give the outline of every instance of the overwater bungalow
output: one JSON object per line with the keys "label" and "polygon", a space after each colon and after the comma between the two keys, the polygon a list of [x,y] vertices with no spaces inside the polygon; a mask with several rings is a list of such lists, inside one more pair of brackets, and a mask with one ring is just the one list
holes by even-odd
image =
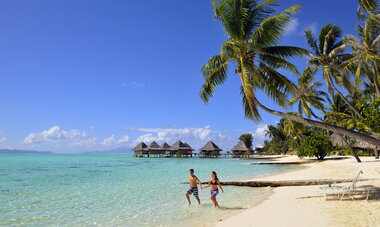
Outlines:
{"label": "overwater bungalow", "polygon": [[192,151],[195,150],[191,148],[187,143],[183,143],[183,142],[179,140],[170,147],[170,151],[173,151],[176,157],[192,157]]}
{"label": "overwater bungalow", "polygon": [[160,147],[163,153],[164,157],[172,157],[174,156],[174,152],[170,150],[170,146],[171,147],[168,143],[164,142]]}
{"label": "overwater bungalow", "polygon": [[147,150],[146,151],[147,146],[144,142],[140,142],[142,143],[139,143],[136,147],[131,150],[134,151],[134,157],[143,157],[145,156],[149,157],[149,154]]}
{"label": "overwater bungalow", "polygon": [[242,141],[240,141],[231,149],[232,153],[232,157],[234,158],[249,157],[251,155],[253,155],[253,151],[252,148],[248,148]]}
{"label": "overwater bungalow", "polygon": [[148,157],[162,157],[164,153],[163,152],[160,146],[154,141],[152,142],[145,148],[148,152]]}
{"label": "overwater bungalow", "polygon": [[216,158],[220,155],[220,151],[222,151],[216,144],[211,141],[208,141],[203,147],[198,150],[200,150],[199,155],[200,158],[212,158],[210,157]]}

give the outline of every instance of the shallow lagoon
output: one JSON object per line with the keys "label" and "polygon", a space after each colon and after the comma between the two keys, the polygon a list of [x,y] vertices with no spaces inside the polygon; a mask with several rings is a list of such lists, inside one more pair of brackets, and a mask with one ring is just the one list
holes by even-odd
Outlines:
{"label": "shallow lagoon", "polygon": [[221,209],[214,209],[209,199],[210,189],[200,190],[201,205],[196,204],[195,197],[191,197],[193,205],[188,208],[185,193],[188,189],[187,178],[189,168],[195,169],[195,174],[203,181],[207,181],[210,177],[211,170],[215,170],[221,180],[242,180],[265,174],[271,174],[296,168],[287,166],[245,165],[254,160],[243,160],[227,158],[209,159],[190,158],[186,159],[174,159],[134,158],[130,155],[113,154],[97,155],[39,154],[15,155],[3,154],[0,158],[0,225],[28,225],[49,226],[54,225],[77,226],[109,225],[124,226],[161,226],[205,224],[217,221],[247,208],[264,199],[268,194],[267,190],[260,189],[237,187],[224,187],[225,192],[217,196]]}

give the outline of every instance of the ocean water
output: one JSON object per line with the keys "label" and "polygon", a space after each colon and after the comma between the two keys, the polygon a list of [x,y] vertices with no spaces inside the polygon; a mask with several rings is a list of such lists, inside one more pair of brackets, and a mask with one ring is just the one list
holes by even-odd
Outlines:
{"label": "ocean water", "polygon": [[211,201],[209,188],[203,190],[199,189],[201,205],[197,204],[195,198],[191,196],[192,206],[188,207],[185,194],[189,187],[188,183],[188,169],[195,168],[195,174],[203,181],[208,181],[212,170],[216,171],[221,181],[248,179],[259,175],[275,173],[292,169],[297,167],[250,165],[246,165],[253,160],[243,160],[227,158],[209,159],[190,158],[186,159],[171,159],[135,158],[131,155],[119,154],[92,155],[46,154],[1,154],[0,159],[0,226],[92,226],[96,225],[103,226],[204,226],[218,221],[250,207],[264,199],[269,194],[268,190],[242,187],[224,186],[225,193],[221,193],[216,197],[222,209],[214,209]]}

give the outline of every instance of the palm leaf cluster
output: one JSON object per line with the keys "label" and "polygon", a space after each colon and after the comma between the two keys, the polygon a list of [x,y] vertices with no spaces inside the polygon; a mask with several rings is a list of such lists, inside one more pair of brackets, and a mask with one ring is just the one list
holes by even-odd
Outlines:
{"label": "palm leaf cluster", "polygon": [[287,95],[295,93],[295,85],[285,76],[277,70],[282,69],[295,74],[299,74],[298,70],[293,64],[288,61],[289,58],[303,55],[308,53],[306,49],[290,46],[279,46],[280,38],[291,19],[291,16],[297,12],[300,6],[296,5],[277,13],[272,6],[276,6],[276,0],[270,0],[260,3],[255,0],[221,0],[213,3],[216,19],[221,21],[228,38],[223,44],[221,48],[220,53],[210,58],[208,62],[202,67],[202,71],[205,81],[201,89],[200,94],[203,101],[207,103],[214,93],[215,88],[225,82],[229,68],[233,66],[235,74],[238,74],[242,83],[241,89],[242,101],[244,108],[246,118],[257,120],[262,120],[255,101],[255,93],[258,89],[263,91],[280,106],[286,106]]}
{"label": "palm leaf cluster", "polygon": [[[373,144],[380,145],[380,140],[369,135],[372,129],[368,127],[363,131],[362,113],[368,103],[379,94],[378,86],[380,38],[380,25],[379,2],[375,0],[359,0],[357,29],[360,39],[353,36],[343,36],[343,31],[339,26],[329,23],[323,27],[317,36],[310,30],[305,31],[305,37],[311,51],[298,47],[280,45],[281,38],[292,18],[300,9],[300,5],[294,5],[277,12],[278,0],[269,0],[262,2],[255,0],[214,0],[212,4],[214,11],[214,18],[221,22],[227,38],[220,48],[220,52],[210,58],[203,66],[201,70],[204,79],[204,83],[200,91],[201,98],[206,104],[214,94],[216,88],[225,82],[230,73],[236,75],[241,82],[240,91],[245,117],[257,121],[261,120],[259,108],[269,113],[283,118],[282,127],[284,133],[294,138],[302,139],[302,135],[306,125],[320,128],[349,137],[366,141]],[[257,91],[263,92],[279,106],[285,108],[289,105],[298,105],[298,113],[286,113],[268,108],[257,99]],[[295,66],[289,60],[301,56],[308,56],[307,66],[301,74]],[[328,89],[329,94],[321,90],[323,84],[315,80],[320,71]],[[299,76],[297,86],[288,77],[288,73]],[[330,107],[326,107],[326,102],[330,102],[329,93],[333,99]],[[275,128],[269,128],[270,135],[276,132]],[[332,105],[339,101],[337,108]]]}

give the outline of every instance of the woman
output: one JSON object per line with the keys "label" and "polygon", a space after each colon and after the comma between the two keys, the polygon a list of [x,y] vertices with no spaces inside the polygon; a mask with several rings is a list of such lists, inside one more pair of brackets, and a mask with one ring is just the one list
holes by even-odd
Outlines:
{"label": "woman", "polygon": [[215,171],[212,171],[211,175],[211,179],[209,180],[208,185],[202,188],[203,189],[208,187],[211,186],[211,195],[210,199],[213,201],[215,209],[217,207],[219,207],[217,200],[216,202],[216,197],[218,193],[218,185],[219,187],[223,193],[225,193],[224,192],[220,184],[220,182]]}

